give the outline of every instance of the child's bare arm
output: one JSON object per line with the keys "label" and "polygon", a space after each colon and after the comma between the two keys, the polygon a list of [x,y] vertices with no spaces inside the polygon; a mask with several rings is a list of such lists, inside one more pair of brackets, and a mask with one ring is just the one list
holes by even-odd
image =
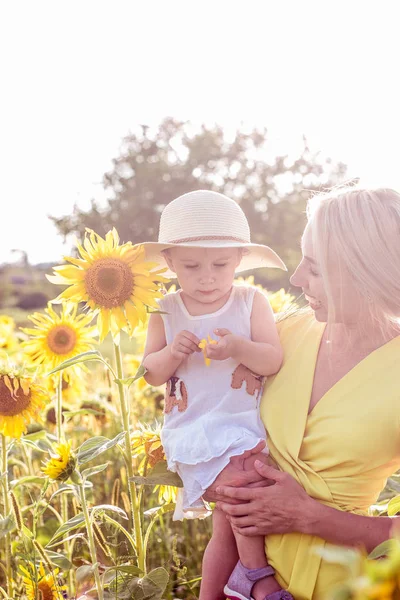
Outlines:
{"label": "child's bare arm", "polygon": [[283,352],[281,347],[272,309],[266,297],[260,292],[256,291],[254,298],[251,319],[251,340],[233,334],[226,330],[221,329],[214,331],[223,339],[216,345],[207,345],[207,354],[211,359],[220,360],[231,357],[247,367],[252,371],[260,375],[267,376],[276,373],[280,368],[283,357]]}
{"label": "child's bare arm", "polygon": [[157,314],[152,314],[149,321],[143,364],[147,371],[144,377],[147,382],[151,385],[157,386],[166,383],[174,373],[183,360],[189,355],[196,351],[201,351],[198,347],[199,340],[191,332],[185,331],[178,333],[171,344],[167,345],[164,326],[161,315]]}

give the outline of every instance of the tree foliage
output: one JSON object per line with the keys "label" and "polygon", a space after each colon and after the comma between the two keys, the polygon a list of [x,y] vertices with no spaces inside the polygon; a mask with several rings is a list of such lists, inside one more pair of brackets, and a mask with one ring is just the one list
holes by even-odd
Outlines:
{"label": "tree foliage", "polygon": [[[291,270],[299,257],[299,239],[305,223],[304,209],[306,201],[312,191],[333,185],[343,180],[347,168],[341,163],[335,164],[310,150],[305,139],[301,152],[295,157],[272,155],[267,129],[238,130],[231,136],[220,126],[207,127],[203,125],[197,129],[189,123],[166,118],[154,129],[143,125],[124,139],[120,155],[113,162],[113,169],[104,175],[103,183],[110,197],[104,207],[92,199],[90,211],[85,212],[75,206],[72,216],[51,217],[59,231],[65,237],[72,233],[82,237],[87,226],[104,235],[111,227],[116,226],[122,240],[135,243],[157,239],[160,213],[166,204],[183,193],[198,189],[212,189],[226,194],[239,202],[249,221],[253,242],[269,244],[278,252]],[[286,284],[288,279],[281,273],[274,272],[275,285]],[[272,275],[260,272],[261,280]]]}

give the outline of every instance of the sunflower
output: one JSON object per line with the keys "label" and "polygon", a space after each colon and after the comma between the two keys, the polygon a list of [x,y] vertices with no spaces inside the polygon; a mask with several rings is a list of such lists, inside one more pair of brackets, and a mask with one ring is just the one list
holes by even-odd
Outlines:
{"label": "sunflower", "polygon": [[5,366],[0,366],[0,431],[3,435],[18,438],[26,431],[27,425],[44,407],[49,400],[49,396],[46,390],[42,387],[36,384],[33,379],[27,372],[22,369],[18,370],[14,367]]}
{"label": "sunflower", "polygon": [[19,347],[19,341],[15,331],[15,322],[13,318],[7,315],[0,315],[0,355],[3,359],[7,359],[10,354],[15,354]]}
{"label": "sunflower", "polygon": [[[135,431],[131,434],[131,445],[134,456],[145,455],[138,468],[139,472],[143,472],[144,466],[147,460],[148,465],[152,468],[158,463],[166,460],[166,458],[162,444],[160,434],[161,428],[158,424],[155,429],[139,424],[139,429]],[[162,504],[176,503],[177,488],[174,486],[158,484],[153,488],[153,492],[158,492],[158,502]]]}
{"label": "sunflower", "polygon": [[[55,368],[65,361],[81,353],[93,349],[93,337],[97,335],[96,327],[88,325],[92,319],[92,315],[77,315],[77,305],[67,301],[62,306],[61,315],[56,314],[49,302],[44,313],[34,313],[27,318],[34,323],[35,328],[22,328],[24,332],[32,337],[22,344],[26,353],[34,365],[43,365],[49,371]],[[72,369],[79,372],[81,367],[75,365]]]}
{"label": "sunflower", "polygon": [[150,467],[154,467],[157,463],[166,459],[160,436],[161,428],[158,424],[154,429],[139,423],[139,429],[131,433],[131,447],[134,456],[144,455],[144,458],[138,467],[140,472],[144,466],[144,462],[147,461]]}
{"label": "sunflower", "polygon": [[37,575],[21,566],[20,567],[23,574],[23,581],[26,587],[26,592],[28,600],[62,600],[64,596],[63,592],[66,592],[66,587],[57,583],[57,575],[60,569],[56,568],[47,575],[41,562],[39,568]]}
{"label": "sunflower", "polygon": [[[62,378],[62,400],[70,410],[77,409],[80,405],[81,400],[87,396],[88,392],[86,379],[79,374],[71,370],[71,372],[67,375],[64,370]],[[56,376],[54,378],[50,377],[45,378],[44,381],[51,397],[53,398],[57,395],[58,379]]]}
{"label": "sunflower", "polygon": [[145,252],[143,246],[133,246],[130,242],[120,245],[117,231],[113,228],[104,239],[88,228],[83,245],[76,244],[81,258],[64,257],[71,265],[58,266],[54,268],[55,275],[46,277],[53,283],[70,286],[55,300],[69,299],[75,302],[86,301],[86,306],[98,314],[97,321],[101,342],[110,330],[115,341],[118,342],[119,331],[124,330],[131,336],[139,322],[145,323],[147,318],[147,307],[158,308],[156,298],[161,298],[160,283],[169,281],[160,275],[160,271],[152,271],[157,263],[144,262]]}
{"label": "sunflower", "polygon": [[296,304],[294,303],[295,297],[289,293],[285,292],[284,288],[282,288],[275,292],[271,292],[267,294],[268,299],[274,313],[282,313],[286,311],[290,308],[296,308]]}
{"label": "sunflower", "polygon": [[42,468],[43,473],[51,479],[61,481],[66,481],[71,476],[75,469],[76,463],[76,458],[71,448],[71,441],[59,443],[55,447],[55,451],[50,453],[50,458]]}

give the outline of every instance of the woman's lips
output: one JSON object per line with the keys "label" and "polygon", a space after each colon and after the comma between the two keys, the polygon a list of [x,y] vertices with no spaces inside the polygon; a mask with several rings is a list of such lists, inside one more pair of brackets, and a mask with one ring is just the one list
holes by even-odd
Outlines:
{"label": "woman's lips", "polygon": [[315,310],[316,309],[320,308],[322,305],[321,301],[320,301],[313,297],[309,296],[306,294],[305,293],[305,297],[309,304],[311,308]]}

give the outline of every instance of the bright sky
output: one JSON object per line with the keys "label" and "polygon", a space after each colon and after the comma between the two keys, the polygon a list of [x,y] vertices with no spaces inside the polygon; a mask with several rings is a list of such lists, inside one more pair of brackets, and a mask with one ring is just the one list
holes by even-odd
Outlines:
{"label": "bright sky", "polygon": [[157,124],[164,116],[221,124],[231,128],[243,122],[268,127],[278,152],[291,152],[305,133],[312,148],[348,164],[350,176],[360,176],[364,182],[400,187],[399,158],[400,121],[398,1],[335,0],[275,1],[266,0],[138,1],[58,0],[17,1],[0,3],[0,46],[2,91],[0,97],[0,201],[3,215],[0,242],[0,263],[12,259],[14,248],[27,250],[31,262],[58,260],[70,250],[70,244],[64,246],[47,214],[60,215],[71,213],[74,203],[85,209],[91,198],[103,198],[101,180],[119,151],[121,139],[139,123]]}

